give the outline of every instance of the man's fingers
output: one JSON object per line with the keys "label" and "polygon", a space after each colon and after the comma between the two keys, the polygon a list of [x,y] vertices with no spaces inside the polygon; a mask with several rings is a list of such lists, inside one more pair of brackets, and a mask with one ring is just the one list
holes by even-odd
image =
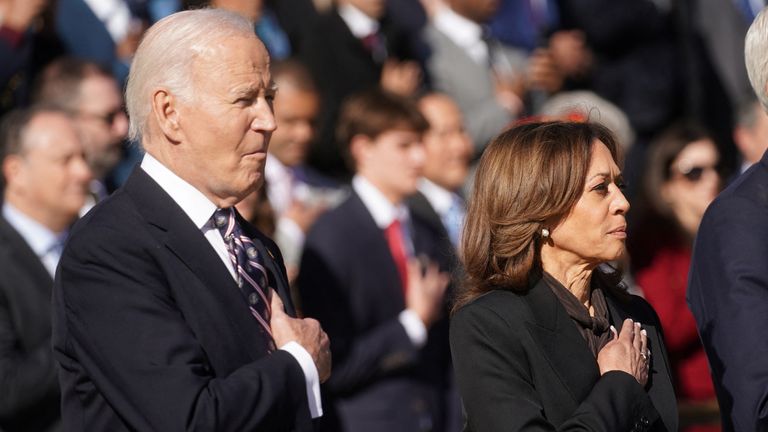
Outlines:
{"label": "man's fingers", "polygon": [[276,315],[284,314],[284,305],[280,297],[277,293],[273,292],[271,297],[271,314],[273,318]]}

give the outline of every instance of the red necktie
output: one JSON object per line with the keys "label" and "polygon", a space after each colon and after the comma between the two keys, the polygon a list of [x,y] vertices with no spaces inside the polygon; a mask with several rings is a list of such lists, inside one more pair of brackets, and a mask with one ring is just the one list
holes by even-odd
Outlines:
{"label": "red necktie", "polygon": [[401,279],[403,294],[407,291],[408,280],[407,275],[407,259],[405,247],[403,239],[401,224],[399,220],[395,219],[384,231],[384,233],[399,274]]}

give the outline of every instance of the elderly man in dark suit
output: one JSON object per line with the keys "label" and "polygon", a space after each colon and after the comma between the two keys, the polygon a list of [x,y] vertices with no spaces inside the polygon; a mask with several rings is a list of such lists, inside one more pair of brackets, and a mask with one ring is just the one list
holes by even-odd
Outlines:
{"label": "elderly man in dark suit", "polygon": [[54,273],[68,229],[75,220],[85,200],[91,175],[83,156],[83,150],[72,121],[62,112],[45,107],[9,112],[0,128],[0,157],[2,161],[2,177],[4,181],[2,211],[0,218],[0,385],[3,395],[0,399],[0,431],[52,431],[60,428],[59,388],[51,344],[51,293]]}
{"label": "elderly man in dark suit", "polygon": [[405,198],[415,192],[423,169],[425,154],[421,139],[426,123],[415,105],[404,98],[377,89],[352,96],[343,106],[339,127],[339,141],[347,143],[346,150],[356,174],[352,181],[352,192],[346,201],[322,215],[308,233],[297,281],[304,311],[309,316],[317,318],[328,331],[336,367],[323,392],[328,402],[329,419],[323,422],[324,431],[410,432],[446,430],[450,358],[447,342],[447,317],[442,306],[447,277],[425,259],[423,271],[418,257],[438,261],[446,256],[444,242],[438,231],[407,208]]}
{"label": "elderly man in dark suit", "polygon": [[232,206],[261,185],[270,135],[276,126],[271,106],[276,88],[270,78],[268,54],[247,20],[233,13],[219,10],[195,10],[172,15],[154,25],[145,36],[134,58],[126,94],[132,137],[140,141],[147,153],[124,187],[98,205],[73,228],[58,271],[54,293],[54,350],[61,369],[63,423],[67,431],[180,430],[238,431],[311,431],[313,418],[320,416],[319,385],[330,373],[328,338],[315,320],[294,319],[282,258],[275,244],[243,220]]}
{"label": "elderly man in dark suit", "polygon": [[[689,277],[688,300],[707,354],[720,406],[724,431],[768,431],[768,339],[764,330],[768,327],[768,222],[768,155],[763,155],[762,159],[745,172],[717,197],[704,215],[697,235]],[[756,18],[746,36],[745,57],[750,80],[764,109],[768,110],[768,70],[765,65],[768,48],[768,10],[764,9]]]}

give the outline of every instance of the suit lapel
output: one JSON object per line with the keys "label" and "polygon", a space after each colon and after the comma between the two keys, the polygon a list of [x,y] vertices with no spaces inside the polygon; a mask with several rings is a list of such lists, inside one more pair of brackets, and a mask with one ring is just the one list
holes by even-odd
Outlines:
{"label": "suit lapel", "polygon": [[432,228],[437,232],[444,234],[446,238],[449,237],[440,217],[426,198],[421,192],[418,192],[408,199],[408,205],[413,215],[419,217]]}
{"label": "suit lapel", "polygon": [[356,250],[366,251],[371,263],[376,263],[381,275],[377,277],[384,280],[390,279],[392,283],[383,283],[378,286],[385,287],[387,297],[395,299],[399,302],[398,307],[402,308],[405,305],[399,273],[382,230],[377,226],[373,217],[357,193],[353,191],[350,195],[348,204],[350,216],[348,220],[358,226],[349,228],[349,233],[356,233],[350,240],[359,245]]}
{"label": "suit lapel", "polygon": [[[619,300],[607,290],[604,290],[612,324],[619,329],[625,319],[635,317],[640,321],[647,333],[648,343],[651,350],[651,363],[649,373],[649,379],[646,387],[655,407],[665,421],[669,422],[677,417],[674,400],[667,396],[675,394],[670,378],[672,376],[666,352],[662,348],[662,336],[660,330],[654,323],[655,317],[650,317],[647,310],[640,310],[631,303]],[[668,430],[677,430],[675,424],[666,424]]]}
{"label": "suit lapel", "polygon": [[18,263],[21,268],[35,280],[35,286],[40,287],[48,287],[46,294],[50,298],[50,289],[53,285],[53,280],[48,271],[45,267],[40,259],[23,238],[8,222],[5,218],[0,217],[0,234],[1,244],[6,247],[12,260]]}
{"label": "suit lapel", "polygon": [[141,169],[137,168],[131,176],[125,186],[126,191],[136,203],[136,207],[151,226],[155,227],[156,237],[201,281],[203,288],[216,291],[216,296],[232,307],[230,312],[227,316],[238,335],[239,340],[255,342],[241,344],[253,360],[263,356],[263,344],[253,339],[260,337],[258,331],[248,331],[256,328],[254,319],[244,301],[240,290],[224,264],[200,231],[169,195]]}
{"label": "suit lapel", "polygon": [[529,332],[542,350],[559,379],[563,382],[576,403],[583,400],[589,393],[600,376],[597,363],[582,336],[561,304],[541,278],[529,291],[525,297],[532,311],[533,321],[528,323]]}

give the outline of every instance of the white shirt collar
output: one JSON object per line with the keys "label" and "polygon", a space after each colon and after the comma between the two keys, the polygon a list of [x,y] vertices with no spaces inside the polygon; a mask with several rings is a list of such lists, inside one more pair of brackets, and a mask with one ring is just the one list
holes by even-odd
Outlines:
{"label": "white shirt collar", "polygon": [[418,186],[419,190],[438,214],[442,216],[448,212],[454,201],[461,198],[457,194],[446,189],[436,184],[425,178],[422,178]]}
{"label": "white shirt collar", "polygon": [[409,215],[407,207],[403,204],[394,205],[369,181],[361,175],[355,175],[352,180],[352,186],[354,190],[361,199],[363,203],[373,218],[377,226],[382,229],[386,229],[396,218],[403,224],[409,220]]}
{"label": "white shirt collar", "polygon": [[433,19],[434,26],[456,44],[468,52],[476,61],[485,60],[481,58],[475,58],[484,52],[484,56],[487,60],[487,46],[482,40],[483,31],[482,27],[478,24],[456,13],[450,8],[446,6],[440,6],[436,12]]}
{"label": "white shirt collar", "polygon": [[26,215],[9,203],[5,202],[2,207],[2,212],[4,217],[9,223],[21,236],[35,253],[37,256],[42,257],[51,251],[52,248],[56,245],[60,237],[66,233],[56,233],[46,227],[35,220]]}
{"label": "white shirt collar", "polygon": [[378,21],[370,17],[359,9],[352,5],[347,3],[338,7],[338,13],[356,38],[360,39],[378,31],[380,26]]}
{"label": "white shirt collar", "polygon": [[203,229],[210,219],[217,207],[205,195],[190,184],[178,176],[156,159],[148,153],[146,153],[141,163],[141,167],[154,181],[158,183],[163,190],[177,203],[199,229]]}

